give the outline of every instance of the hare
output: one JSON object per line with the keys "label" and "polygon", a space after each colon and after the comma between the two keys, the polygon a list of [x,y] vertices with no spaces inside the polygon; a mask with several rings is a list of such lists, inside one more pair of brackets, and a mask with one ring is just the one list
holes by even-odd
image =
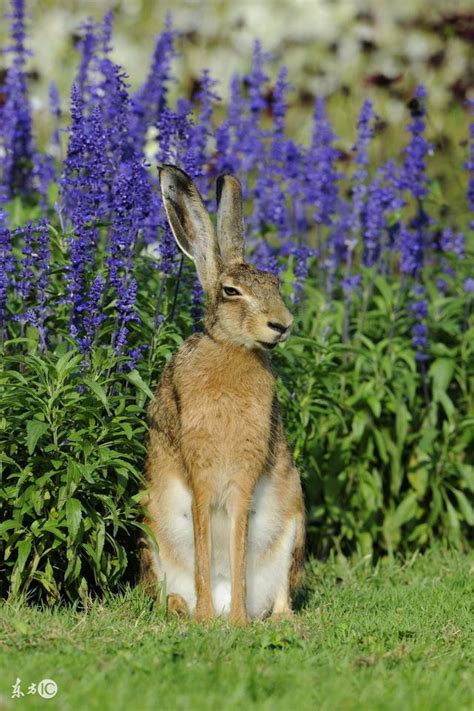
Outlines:
{"label": "hare", "polygon": [[299,584],[302,572],[305,529],[303,499],[299,474],[293,466],[281,422],[275,390],[275,381],[266,352],[287,339],[293,318],[282,301],[277,277],[244,262],[244,229],[240,181],[227,174],[217,180],[217,230],[212,223],[199,192],[189,177],[178,168],[167,164],[160,169],[161,192],[170,226],[181,251],[193,260],[207,299],[204,334],[191,335],[168,362],[148,411],[150,427],[146,467],[148,524],[158,542],[158,553],[147,544],[142,553],[142,576],[145,582],[160,583],[167,594],[168,610],[191,615],[201,622],[222,614],[235,624],[244,624],[251,618],[291,613],[291,593]]}

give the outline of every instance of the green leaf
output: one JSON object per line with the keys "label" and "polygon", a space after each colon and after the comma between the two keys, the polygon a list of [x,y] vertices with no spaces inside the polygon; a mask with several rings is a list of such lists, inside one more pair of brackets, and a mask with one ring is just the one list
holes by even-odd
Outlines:
{"label": "green leaf", "polygon": [[152,391],[142,378],[138,371],[134,369],[127,374],[127,380],[137,387],[145,394],[150,398],[153,399],[154,395]]}
{"label": "green leaf", "polygon": [[48,430],[49,426],[47,423],[34,419],[27,421],[26,425],[27,433],[27,442],[28,452],[30,455],[34,452],[37,442]]}
{"label": "green leaf", "polygon": [[459,508],[465,520],[470,526],[474,526],[474,512],[472,504],[468,500],[466,496],[460,491],[456,489],[452,489],[455,495],[459,505]]}
{"label": "green leaf", "polygon": [[75,498],[69,498],[66,503],[66,514],[67,524],[70,535],[70,537],[74,539],[77,535],[82,518],[82,509],[81,504],[79,500]]}
{"label": "green leaf", "polygon": [[408,410],[403,402],[398,402],[396,412],[396,435],[397,439],[396,443],[398,451],[401,455],[404,445],[408,430],[408,424],[412,418]]}
{"label": "green leaf", "polygon": [[100,566],[100,562],[102,555],[104,545],[105,537],[105,525],[102,520],[97,527],[96,550],[96,561],[98,566]]}
{"label": "green leaf", "polygon": [[415,493],[409,493],[405,498],[398,506],[395,511],[393,515],[393,523],[397,526],[402,526],[410,520],[415,517],[417,509],[417,502]]}
{"label": "green leaf", "polygon": [[430,365],[429,373],[433,380],[433,395],[435,399],[439,399],[441,394],[446,392],[447,389],[453,376],[455,364],[453,360],[445,358],[438,358]]}
{"label": "green leaf", "polygon": [[29,555],[31,550],[32,544],[31,538],[24,538],[17,543],[18,556],[17,559],[17,565],[19,572],[22,572],[24,568]]}
{"label": "green leaf", "polygon": [[19,522],[11,519],[6,521],[5,521],[0,524],[0,536],[5,532],[6,532],[13,529],[19,529]]}
{"label": "green leaf", "polygon": [[470,491],[474,493],[474,466],[464,463],[458,463],[458,469],[462,477],[466,483]]}
{"label": "green leaf", "polygon": [[94,381],[87,377],[83,377],[83,381],[97,397],[102,403],[106,409],[107,412],[110,416],[110,409],[108,400],[107,395],[104,389],[101,384],[96,381]]}
{"label": "green leaf", "polygon": [[65,375],[74,370],[81,361],[83,356],[74,351],[69,351],[60,357],[56,363],[56,371],[60,379],[63,379]]}
{"label": "green leaf", "polygon": [[452,505],[449,500],[446,499],[446,504],[448,516],[449,525],[452,530],[459,533],[460,525],[458,515],[456,511]]}

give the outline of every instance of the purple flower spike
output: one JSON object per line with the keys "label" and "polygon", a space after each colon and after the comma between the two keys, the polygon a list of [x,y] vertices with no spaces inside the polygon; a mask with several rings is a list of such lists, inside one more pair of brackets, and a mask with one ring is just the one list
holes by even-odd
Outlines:
{"label": "purple flower spike", "polygon": [[17,284],[17,291],[23,301],[24,311],[14,318],[18,320],[29,323],[38,329],[41,349],[45,351],[47,340],[47,334],[45,324],[48,309],[46,291],[49,279],[50,258],[49,230],[45,219],[35,223],[29,223],[24,227],[18,229],[15,234],[23,236],[24,245],[19,278]]}
{"label": "purple flower spike", "polygon": [[10,20],[10,36],[13,43],[6,48],[6,52],[12,55],[12,63],[7,72],[4,87],[5,100],[0,110],[0,124],[2,128],[0,135],[0,181],[7,198],[19,194],[25,196],[32,195],[35,187],[35,150],[32,132],[31,108],[28,96],[27,77],[25,66],[27,59],[31,53],[25,48],[25,41],[27,36],[25,22],[25,0],[12,0],[11,13],[7,16]]}
{"label": "purple flower spike", "polygon": [[358,119],[357,128],[357,139],[353,148],[354,156],[354,161],[357,167],[352,177],[352,230],[354,237],[354,241],[357,241],[362,227],[363,214],[367,189],[366,183],[368,174],[367,167],[369,161],[368,152],[368,148],[373,136],[373,125],[375,117],[371,100],[366,100],[363,105]]}
{"label": "purple flower spike", "polygon": [[338,206],[338,182],[342,176],[335,169],[335,162],[339,156],[339,151],[333,145],[336,137],[326,116],[325,100],[319,96],[315,103],[312,139],[306,158],[306,201],[312,211],[312,217],[320,225],[331,225]]}
{"label": "purple flower spike", "polygon": [[341,286],[346,297],[349,297],[353,291],[354,291],[360,286],[361,280],[361,275],[352,275],[347,277],[346,277],[341,280]]}
{"label": "purple flower spike", "polygon": [[[465,167],[469,174],[468,182],[467,197],[468,205],[470,210],[474,215],[474,99],[470,99],[468,102],[468,107],[470,111],[472,118],[469,129],[469,155],[468,160],[465,164]],[[470,226],[474,231],[474,220],[472,220]]]}
{"label": "purple flower spike", "polygon": [[215,102],[219,101],[221,97],[213,90],[217,83],[210,75],[208,70],[204,70],[199,79],[199,87],[193,99],[200,109],[193,125],[190,125],[189,137],[187,151],[193,155],[195,168],[195,176],[196,182],[205,202],[208,203],[208,197],[207,193],[209,182],[207,178],[209,173],[208,165],[209,159],[209,143],[213,134],[212,120]]}
{"label": "purple flower spike", "polygon": [[198,279],[195,279],[192,292],[192,298],[191,315],[193,319],[193,330],[197,331],[201,330],[200,324],[203,314],[203,301],[204,293],[200,283]]}
{"label": "purple flower spike", "polygon": [[54,123],[54,127],[51,140],[52,145],[55,152],[55,157],[59,158],[61,153],[60,124],[62,114],[61,110],[59,94],[57,86],[55,82],[51,82],[49,86],[49,104]]}
{"label": "purple flower spike", "polygon": [[130,321],[139,321],[135,309],[136,292],[137,286],[135,280],[132,276],[133,262],[139,230],[143,227],[150,203],[150,187],[147,176],[137,159],[128,163],[124,163],[113,185],[111,199],[113,220],[108,237],[108,282],[116,295],[116,304],[117,316],[114,337],[115,353],[122,353],[126,344]]}
{"label": "purple flower spike", "polygon": [[28,58],[32,53],[26,47],[25,43],[27,38],[26,23],[25,0],[11,0],[11,11],[5,17],[10,20],[10,36],[13,43],[6,48],[5,52],[14,54],[14,63],[19,69],[23,68]]}
{"label": "purple flower spike", "polygon": [[440,241],[441,249],[445,252],[451,252],[453,253],[462,259],[464,256],[465,238],[462,233],[455,233],[449,226],[442,231]]}
{"label": "purple flower spike", "polygon": [[414,299],[409,306],[409,310],[414,317],[415,321],[411,329],[412,341],[412,346],[416,351],[415,356],[419,362],[426,361],[429,357],[426,351],[428,344],[428,327],[426,323],[426,319],[428,315],[428,302],[425,297],[425,290],[423,286],[419,285],[413,288]]}
{"label": "purple flower spike", "polygon": [[78,46],[81,56],[78,72],[75,81],[76,88],[82,100],[90,99],[89,74],[93,65],[96,51],[100,41],[100,26],[91,19],[93,18],[88,18],[79,28],[81,35]]}
{"label": "purple flower spike", "polygon": [[249,108],[252,114],[257,115],[261,113],[266,107],[266,102],[263,91],[263,87],[269,78],[265,73],[264,68],[265,64],[269,61],[270,55],[263,52],[260,41],[257,40],[254,42],[252,67],[251,71],[245,79],[249,87]]}
{"label": "purple flower spike", "polygon": [[172,80],[171,73],[171,62],[177,55],[174,45],[177,34],[172,26],[171,17],[167,15],[164,31],[157,38],[148,77],[144,84],[131,98],[130,132],[138,156],[143,153],[148,128],[157,125],[159,134],[162,130],[161,119],[167,104],[168,86]]}
{"label": "purple flower spike", "polygon": [[102,311],[102,299],[104,288],[104,282],[102,276],[99,274],[94,277],[91,287],[84,301],[83,319],[81,325],[81,330],[77,337],[79,348],[83,354],[90,352],[98,329],[101,323],[105,320],[105,316]]}
{"label": "purple flower spike", "polygon": [[11,282],[11,278],[14,268],[14,258],[12,252],[11,237],[10,230],[8,229],[6,213],[3,208],[4,197],[0,192],[0,262],[1,266],[0,271],[0,339],[3,335],[7,316],[6,308],[8,288]]}
{"label": "purple flower spike", "polygon": [[239,173],[241,165],[241,161],[239,152],[242,145],[242,140],[245,140],[245,131],[243,128],[245,122],[241,120],[245,113],[245,104],[241,88],[241,81],[239,76],[235,75],[231,78],[230,89],[230,97],[228,107],[228,114],[227,119],[218,126],[215,133],[217,157],[216,164],[216,175],[224,173],[230,173],[235,174]]}
{"label": "purple flower spike", "polygon": [[408,130],[411,135],[410,141],[405,150],[405,157],[401,179],[400,187],[412,194],[414,198],[419,199],[424,198],[427,193],[426,160],[427,156],[431,153],[433,148],[432,144],[427,141],[424,134],[426,126],[425,116],[426,112],[425,107],[425,100],[427,93],[423,86],[418,86],[415,91],[414,97],[409,105],[410,113],[412,119],[408,126]]}

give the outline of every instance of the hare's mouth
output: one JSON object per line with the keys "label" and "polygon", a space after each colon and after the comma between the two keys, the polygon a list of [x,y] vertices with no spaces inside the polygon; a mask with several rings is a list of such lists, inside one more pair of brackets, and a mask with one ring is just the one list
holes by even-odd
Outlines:
{"label": "hare's mouth", "polygon": [[278,341],[270,343],[262,341],[258,341],[258,343],[266,349],[270,350],[274,348],[278,343]]}

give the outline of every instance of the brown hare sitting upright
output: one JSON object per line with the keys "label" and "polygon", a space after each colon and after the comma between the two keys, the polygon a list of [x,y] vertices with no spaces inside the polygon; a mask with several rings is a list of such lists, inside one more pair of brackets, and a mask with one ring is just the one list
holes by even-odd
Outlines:
{"label": "brown hare sitting upright", "polygon": [[161,191],[170,225],[180,249],[193,260],[207,299],[205,319],[206,334],[191,335],[166,365],[154,399],[149,406],[150,432],[146,469],[148,482],[147,499],[148,523],[160,547],[156,554],[148,545],[142,552],[142,575],[146,582],[161,582],[168,595],[168,609],[191,613],[199,621],[219,615],[228,616],[231,622],[241,624],[252,618],[291,612],[290,594],[300,582],[304,547],[304,507],[299,474],[292,464],[280,417],[273,378],[266,351],[286,339],[293,319],[280,297],[277,277],[245,263],[241,188],[237,179],[228,175],[217,179],[218,207],[216,232],[197,188],[186,174],[174,166],[164,166],[160,172]]}

